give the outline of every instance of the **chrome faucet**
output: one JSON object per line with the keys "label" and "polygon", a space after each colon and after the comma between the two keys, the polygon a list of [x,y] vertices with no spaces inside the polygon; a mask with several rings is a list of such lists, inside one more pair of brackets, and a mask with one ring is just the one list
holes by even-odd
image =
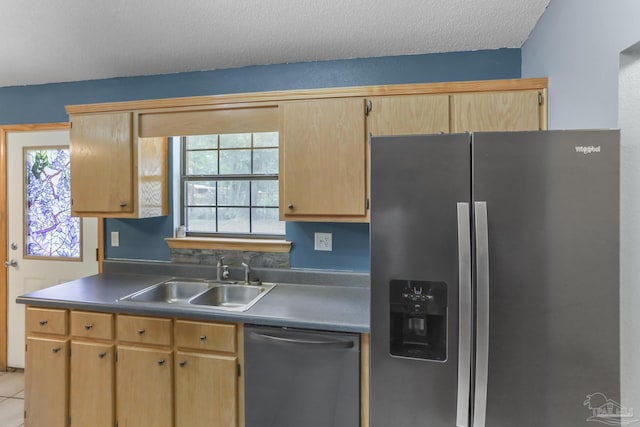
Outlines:
{"label": "chrome faucet", "polygon": [[221,256],[218,261],[217,264],[217,273],[216,277],[218,281],[225,280],[229,278],[229,271],[228,267],[224,262],[224,257]]}
{"label": "chrome faucet", "polygon": [[246,263],[242,262],[241,264],[244,268],[244,284],[247,285],[250,283],[250,274],[251,270],[250,266]]}

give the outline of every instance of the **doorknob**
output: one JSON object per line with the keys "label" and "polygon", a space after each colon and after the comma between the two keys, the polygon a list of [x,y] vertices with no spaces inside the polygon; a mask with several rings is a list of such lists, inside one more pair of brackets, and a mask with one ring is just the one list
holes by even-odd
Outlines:
{"label": "doorknob", "polygon": [[15,259],[11,259],[7,261],[5,261],[5,266],[8,267],[17,267],[18,264],[16,260]]}

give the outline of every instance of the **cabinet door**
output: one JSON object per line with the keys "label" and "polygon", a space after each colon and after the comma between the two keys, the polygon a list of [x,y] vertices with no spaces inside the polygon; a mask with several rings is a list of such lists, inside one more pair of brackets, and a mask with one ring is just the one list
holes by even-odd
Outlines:
{"label": "cabinet door", "polygon": [[421,134],[449,133],[449,95],[404,95],[402,96],[371,97],[371,110],[368,116],[368,132],[374,136]]}
{"label": "cabinet door", "polygon": [[77,115],[71,117],[70,147],[72,209],[74,213],[92,212],[105,213],[132,212],[134,208],[133,185],[133,125],[132,112]]}
{"label": "cabinet door", "polygon": [[320,100],[283,103],[280,178],[280,211],[281,219],[316,220],[340,220],[339,217],[358,216],[364,217],[366,192],[365,184],[366,170],[366,149],[364,103],[364,99],[327,99]]}
{"label": "cabinet door", "polygon": [[69,349],[68,340],[36,338],[27,338],[27,345],[25,375],[25,427],[66,427],[68,423],[68,379],[69,365],[68,361]]}
{"label": "cabinet door", "polygon": [[119,346],[117,350],[116,377],[116,419],[119,427],[171,427],[173,423],[173,393],[172,380],[173,360],[171,351],[145,348],[127,347]]}
{"label": "cabinet door", "polygon": [[237,357],[227,356],[196,354],[177,352],[176,357],[175,375],[176,397],[176,427],[234,427],[238,425]]}
{"label": "cabinet door", "polygon": [[542,110],[539,99],[540,94],[537,90],[527,91],[457,94],[452,96],[452,132],[457,133],[471,131],[513,131],[538,130],[542,128],[541,124]]}
{"label": "cabinet door", "polygon": [[99,427],[114,427],[114,348],[113,344],[106,344],[72,341],[71,346],[70,389],[70,413],[73,425]]}

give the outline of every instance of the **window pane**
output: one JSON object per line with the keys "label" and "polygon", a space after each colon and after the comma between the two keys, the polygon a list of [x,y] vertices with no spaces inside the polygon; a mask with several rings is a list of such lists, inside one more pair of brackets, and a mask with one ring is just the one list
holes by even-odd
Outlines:
{"label": "window pane", "polygon": [[81,251],[80,218],[71,217],[70,178],[69,149],[65,148],[35,149],[24,149],[24,157],[26,178],[25,196],[27,201],[25,207],[25,257],[32,257],[81,258]]}
{"label": "window pane", "polygon": [[249,218],[249,208],[218,208],[218,231],[221,233],[250,233]]}
{"label": "window pane", "polygon": [[249,206],[249,181],[218,181],[218,187],[219,191],[218,198],[218,206]]}
{"label": "window pane", "polygon": [[252,181],[252,196],[251,205],[261,207],[265,206],[270,207],[278,207],[279,201],[279,188],[278,181],[274,180],[270,180],[266,181]]}
{"label": "window pane", "polygon": [[217,163],[218,159],[218,151],[190,151],[186,153],[187,158],[187,162],[186,164],[187,168],[186,175],[213,175],[218,173]]}
{"label": "window pane", "polygon": [[196,207],[196,208],[187,208],[187,231],[192,232],[207,232],[212,233],[216,232],[216,208],[202,208]]}
{"label": "window pane", "polygon": [[187,150],[202,149],[217,149],[218,135],[197,135],[195,136],[186,136],[186,146]]}
{"label": "window pane", "polygon": [[253,174],[278,174],[278,149],[258,149],[254,151],[254,166]]}
{"label": "window pane", "polygon": [[251,150],[225,150],[220,152],[220,174],[224,175],[231,174],[251,174]]}
{"label": "window pane", "polygon": [[187,205],[202,205],[215,206],[216,202],[216,181],[192,181],[187,183]]}
{"label": "window pane", "polygon": [[247,148],[251,146],[251,133],[243,133],[241,134],[226,134],[220,135],[220,149],[229,148]]}
{"label": "window pane", "polygon": [[279,221],[278,214],[278,208],[254,208],[252,211],[253,233],[270,234],[285,234],[285,224],[283,221]]}
{"label": "window pane", "polygon": [[265,132],[261,133],[254,133],[254,147],[278,147],[279,143],[279,132]]}

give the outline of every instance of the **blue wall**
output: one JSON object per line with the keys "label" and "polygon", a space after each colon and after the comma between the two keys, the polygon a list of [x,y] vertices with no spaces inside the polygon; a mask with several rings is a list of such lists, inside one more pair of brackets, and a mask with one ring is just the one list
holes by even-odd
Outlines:
{"label": "blue wall", "polygon": [[[258,66],[221,70],[41,85],[0,88],[0,124],[40,123],[67,121],[64,105],[105,102],[279,90],[412,83],[520,78],[521,74],[521,49],[501,49],[495,50],[388,57]],[[287,239],[294,241],[291,258],[293,268],[319,268],[369,271],[368,226],[360,224],[289,223],[287,227]],[[169,251],[163,240],[173,234],[173,216],[138,220],[105,220],[106,256],[110,258],[169,260]],[[334,230],[334,251],[329,253],[313,252],[313,232]],[[120,247],[109,248],[109,231],[120,231]]]}

